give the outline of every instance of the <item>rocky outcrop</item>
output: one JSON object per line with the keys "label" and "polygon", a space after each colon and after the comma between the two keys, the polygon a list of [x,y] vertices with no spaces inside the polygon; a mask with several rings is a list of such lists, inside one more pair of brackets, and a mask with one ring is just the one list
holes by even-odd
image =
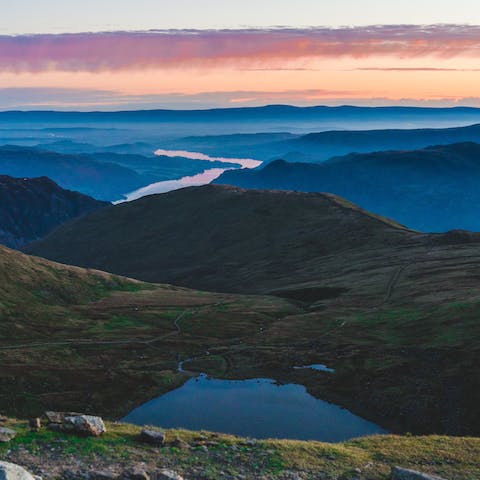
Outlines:
{"label": "rocky outcrop", "polygon": [[16,435],[16,432],[10,429],[2,427],[1,429],[0,427],[0,443],[5,443],[10,441],[14,439]]}
{"label": "rocky outcrop", "polygon": [[52,411],[48,411],[44,413],[44,414],[47,420],[48,424],[62,424],[64,421],[66,417],[80,416],[83,413],[71,412],[62,412]]}
{"label": "rocky outcrop", "polygon": [[151,478],[149,474],[146,471],[139,467],[135,467],[123,473],[120,478],[122,480],[150,480]]}
{"label": "rocky outcrop", "polygon": [[29,421],[29,426],[31,431],[33,432],[37,432],[41,429],[42,425],[41,419],[39,418],[30,418]]}
{"label": "rocky outcrop", "polygon": [[122,471],[102,470],[80,471],[64,470],[61,477],[70,480],[154,480],[184,480],[184,477],[173,470],[165,468],[158,470],[149,470],[145,465],[142,464],[138,465],[134,465],[127,469]]}
{"label": "rocky outcrop", "polygon": [[181,476],[177,473],[171,470],[165,469],[164,469],[157,473],[155,478],[158,480],[184,480],[182,476]]}
{"label": "rocky outcrop", "polygon": [[96,437],[100,436],[106,432],[106,428],[102,418],[95,416],[81,414],[60,412],[46,412],[46,415],[50,423],[46,426],[49,430],[65,433],[69,433],[84,436],[91,436]]}
{"label": "rocky outcrop", "polygon": [[140,436],[140,440],[143,442],[151,444],[160,446],[164,444],[165,442],[165,433],[160,431],[148,429],[143,429],[141,432]]}
{"label": "rocky outcrop", "polygon": [[392,471],[392,480],[444,480],[443,478],[408,469],[403,468],[399,467],[394,467]]}
{"label": "rocky outcrop", "polygon": [[35,480],[35,478],[27,471],[23,468],[17,465],[11,463],[0,461],[0,480]]}

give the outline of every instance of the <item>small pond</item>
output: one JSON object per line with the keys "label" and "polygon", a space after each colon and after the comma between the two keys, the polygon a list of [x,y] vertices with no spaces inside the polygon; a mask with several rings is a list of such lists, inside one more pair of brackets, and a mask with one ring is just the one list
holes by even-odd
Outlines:
{"label": "small pond", "polygon": [[194,430],[206,430],[257,438],[283,438],[332,442],[339,442],[358,437],[386,433],[381,427],[356,415],[336,405],[318,399],[309,394],[304,386],[293,384],[281,385],[270,379],[254,379],[239,381],[213,379],[205,375],[201,375],[186,382],[183,386],[149,402],[139,407],[122,420],[139,425],[154,425],[166,428],[184,428]]}

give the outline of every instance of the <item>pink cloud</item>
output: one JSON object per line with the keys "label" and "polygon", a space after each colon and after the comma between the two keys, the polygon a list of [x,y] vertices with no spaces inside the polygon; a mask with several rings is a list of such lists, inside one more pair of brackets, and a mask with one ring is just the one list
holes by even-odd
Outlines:
{"label": "pink cloud", "polygon": [[381,26],[341,28],[215,30],[178,30],[164,31],[26,35],[16,36],[0,36],[0,70],[18,72],[37,72],[51,70],[97,72],[136,69],[218,65],[253,66],[262,66],[274,61],[289,62],[302,59],[342,57],[365,58],[371,56],[392,56],[404,58],[418,58],[428,56],[451,58],[458,56],[480,57],[480,26],[455,25],[403,26]]}

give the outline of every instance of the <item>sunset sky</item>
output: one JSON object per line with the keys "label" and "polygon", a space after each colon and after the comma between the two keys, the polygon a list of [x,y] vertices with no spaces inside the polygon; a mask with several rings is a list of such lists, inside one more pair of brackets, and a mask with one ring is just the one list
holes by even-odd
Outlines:
{"label": "sunset sky", "polygon": [[0,109],[22,108],[77,109],[196,108],[261,105],[275,103],[303,105],[337,104],[386,105],[394,104],[435,106],[464,105],[480,106],[480,3],[470,0],[447,2],[424,0],[397,2],[382,0],[143,0],[130,1],[114,0],[0,0]]}

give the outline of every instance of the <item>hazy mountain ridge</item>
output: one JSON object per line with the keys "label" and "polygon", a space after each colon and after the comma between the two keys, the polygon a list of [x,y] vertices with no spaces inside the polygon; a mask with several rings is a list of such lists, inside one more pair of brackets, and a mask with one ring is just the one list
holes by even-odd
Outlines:
{"label": "hazy mountain ridge", "polygon": [[332,129],[304,135],[281,133],[271,133],[244,135],[226,135],[185,137],[166,142],[169,148],[184,149],[206,152],[212,155],[216,155],[257,158],[266,161],[281,159],[293,162],[319,163],[336,156],[346,155],[352,153],[366,153],[387,150],[408,150],[419,149],[434,145],[444,145],[465,142],[480,142],[480,124],[461,127],[439,128],[417,128],[366,130],[340,129]]}
{"label": "hazy mountain ridge", "polygon": [[85,195],[72,191],[64,190],[48,178],[44,177],[31,179],[21,179],[0,175],[0,243],[8,246],[17,248],[43,237],[59,225],[73,219],[105,207],[108,203],[98,201]]}
{"label": "hazy mountain ridge", "polygon": [[231,163],[213,162],[176,157],[156,156],[148,157],[136,154],[123,154],[112,152],[82,153],[60,153],[39,148],[14,146],[0,146],[0,173],[16,177],[31,177],[47,176],[64,188],[77,191],[104,201],[113,201],[122,199],[124,195],[153,183],[180,178],[184,176],[201,173],[211,168],[239,168],[239,164]]}
{"label": "hazy mountain ridge", "polygon": [[351,153],[362,153],[386,150],[410,150],[422,148],[432,145],[445,145],[464,142],[480,142],[480,124],[470,126],[439,129],[433,128],[424,129],[347,131],[336,131],[312,133],[285,143],[285,147],[290,151],[294,152],[298,151],[304,154],[309,154],[317,161],[322,161],[335,156],[339,156]]}
{"label": "hazy mountain ridge", "polygon": [[332,159],[320,164],[301,163],[273,162],[260,169],[226,172],[213,183],[235,185],[239,187],[292,190],[311,192],[330,192],[349,199],[370,211],[393,218],[413,229],[439,232],[457,229],[480,231],[480,221],[477,210],[480,199],[478,184],[480,180],[480,145],[475,143],[456,144],[435,146],[419,150],[384,151],[366,154],[353,154]]}
{"label": "hazy mountain ridge", "polygon": [[41,111],[22,112],[18,111],[0,112],[0,128],[33,128],[52,129],[69,127],[78,129],[95,127],[109,130],[118,139],[115,129],[127,129],[137,133],[129,138],[149,142],[153,140],[185,137],[191,135],[231,134],[246,133],[250,134],[276,132],[290,132],[296,134],[333,130],[352,130],[398,128],[408,129],[426,127],[442,128],[480,123],[480,109],[466,107],[444,108],[398,107],[357,107],[351,106],[329,107],[324,106],[310,107],[297,107],[286,105],[268,105],[263,107],[250,107],[197,110],[140,110],[109,112]]}
{"label": "hazy mountain ridge", "polygon": [[99,162],[83,155],[71,154],[63,154],[29,147],[3,146],[0,150],[0,172],[13,177],[25,177],[32,178],[42,176],[47,176],[64,188],[77,191],[101,200],[111,201],[120,199],[124,193],[130,192],[155,181],[154,178],[145,177],[132,170],[114,163]]}

